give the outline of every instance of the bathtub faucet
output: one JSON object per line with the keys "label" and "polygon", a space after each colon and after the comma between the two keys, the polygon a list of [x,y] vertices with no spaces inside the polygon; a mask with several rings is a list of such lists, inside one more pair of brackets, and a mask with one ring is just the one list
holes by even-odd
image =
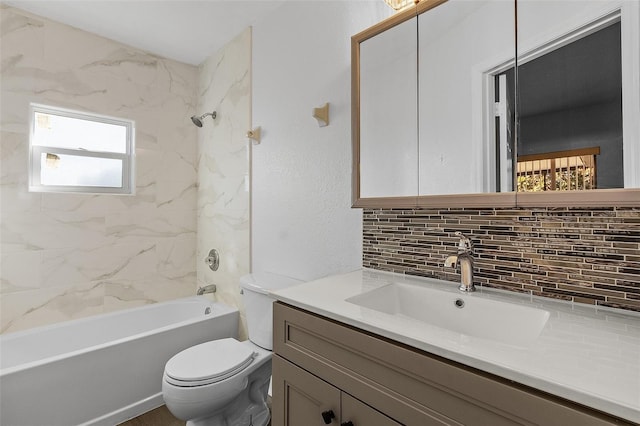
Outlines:
{"label": "bathtub faucet", "polygon": [[216,291],[216,286],[215,284],[211,284],[203,287],[199,287],[197,291],[197,295],[202,295],[206,293],[215,293]]}

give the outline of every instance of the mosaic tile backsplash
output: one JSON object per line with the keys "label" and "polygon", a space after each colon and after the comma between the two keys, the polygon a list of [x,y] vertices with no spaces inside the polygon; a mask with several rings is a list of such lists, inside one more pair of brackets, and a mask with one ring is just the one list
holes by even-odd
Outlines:
{"label": "mosaic tile backsplash", "polygon": [[445,257],[456,253],[458,238],[452,234],[460,230],[474,242],[474,269],[476,285],[480,285],[583,303],[640,311],[640,208],[609,208],[587,209],[574,208],[506,209],[474,209],[363,209],[363,267],[413,275],[439,278],[459,283],[460,278],[455,269],[443,267]]}

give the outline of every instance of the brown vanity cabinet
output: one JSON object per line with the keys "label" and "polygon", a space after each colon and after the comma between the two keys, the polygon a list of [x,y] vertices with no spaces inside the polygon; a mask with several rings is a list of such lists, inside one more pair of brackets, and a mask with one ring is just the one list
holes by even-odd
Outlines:
{"label": "brown vanity cabinet", "polygon": [[630,423],[578,404],[470,367],[460,364],[288,305],[278,301],[274,306],[273,415],[272,426],[309,426],[329,424],[351,426],[388,426],[401,424],[413,426],[448,425],[513,425],[578,426],[624,424]]}
{"label": "brown vanity cabinet", "polygon": [[276,355],[273,359],[273,387],[274,399],[273,424],[290,426],[303,425],[313,426],[317,425],[336,424],[347,426],[369,425],[382,426],[399,426],[401,423],[396,422],[360,401],[304,370]]}

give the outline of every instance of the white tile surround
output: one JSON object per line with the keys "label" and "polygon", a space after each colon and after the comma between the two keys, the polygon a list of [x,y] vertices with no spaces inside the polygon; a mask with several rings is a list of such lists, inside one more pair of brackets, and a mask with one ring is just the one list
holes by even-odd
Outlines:
{"label": "white tile surround", "polygon": [[[239,278],[250,272],[250,199],[249,186],[250,146],[245,135],[250,126],[251,96],[251,29],[248,28],[200,66],[198,90],[198,115],[216,110],[218,116],[214,121],[207,117],[202,128],[198,128],[198,176],[197,261],[196,265],[198,286],[217,284],[215,299],[239,308],[241,313],[241,337],[245,338],[244,309],[239,291]],[[220,256],[220,265],[217,271],[211,271],[204,261],[212,247],[217,249]]]}
{"label": "white tile surround", "polygon": [[[230,201],[229,190],[248,170],[247,162],[230,160],[247,157],[233,146],[218,147],[213,132],[222,137],[242,130],[232,124],[236,109],[245,109],[241,116],[248,117],[248,85],[233,85],[234,61],[226,68],[226,78],[219,78],[214,58],[199,68],[158,57],[77,29],[29,14],[3,5],[0,10],[2,20],[1,129],[1,207],[0,332],[9,332],[36,326],[194,294],[196,286],[196,260],[200,266],[197,239],[198,227],[210,236],[209,226],[218,227],[215,244],[225,254],[233,250],[244,255],[244,260],[236,262],[231,255],[224,256],[218,283],[246,271],[248,260],[248,201]],[[135,196],[47,194],[27,192],[28,106],[30,101],[131,119],[136,121],[136,192]],[[209,103],[218,103],[226,98],[215,126],[208,122],[203,129],[197,129],[188,118]],[[215,172],[198,192],[198,168],[203,162]],[[210,148],[227,154],[223,169],[211,163]],[[215,79],[230,84],[207,91],[207,81]],[[224,239],[235,239],[238,233],[246,235],[245,242],[236,247]],[[213,182],[225,188],[219,194],[209,188]],[[215,225],[198,223],[198,217],[213,219]],[[248,31],[241,39],[246,44],[251,41]],[[237,96],[224,91],[239,89]],[[198,159],[198,145],[205,148]],[[247,46],[241,56],[249,56]],[[248,60],[241,59],[246,71]],[[231,213],[220,208],[236,209]]]}

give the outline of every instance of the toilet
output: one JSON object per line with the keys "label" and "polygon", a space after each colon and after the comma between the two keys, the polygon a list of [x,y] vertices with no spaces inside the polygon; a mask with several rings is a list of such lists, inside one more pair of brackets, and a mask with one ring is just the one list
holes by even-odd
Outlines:
{"label": "toilet", "polygon": [[232,338],[211,341],[188,348],[172,357],[165,365],[162,384],[163,397],[167,407],[175,417],[188,422],[186,426],[266,426],[270,419],[270,413],[266,403],[271,375],[272,341],[272,304],[274,300],[270,295],[269,291],[287,287],[301,283],[301,281],[271,273],[264,272],[243,276],[240,281],[246,312],[249,340],[241,342]]}

